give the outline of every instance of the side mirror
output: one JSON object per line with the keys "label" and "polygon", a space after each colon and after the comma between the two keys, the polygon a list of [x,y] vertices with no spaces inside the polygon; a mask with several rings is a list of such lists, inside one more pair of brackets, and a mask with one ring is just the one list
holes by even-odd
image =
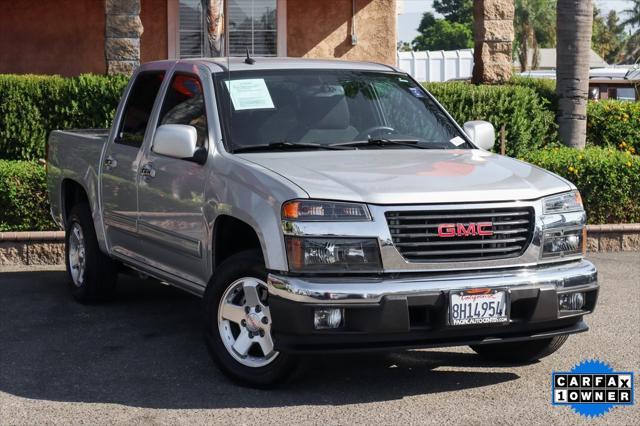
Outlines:
{"label": "side mirror", "polygon": [[488,151],[491,150],[495,143],[495,129],[491,123],[484,121],[470,121],[465,123],[463,127],[465,132],[470,138],[474,144],[480,148]]}
{"label": "side mirror", "polygon": [[198,150],[197,143],[197,132],[195,127],[188,125],[170,124],[166,124],[158,127],[154,136],[152,150],[155,153],[178,159],[192,159]]}

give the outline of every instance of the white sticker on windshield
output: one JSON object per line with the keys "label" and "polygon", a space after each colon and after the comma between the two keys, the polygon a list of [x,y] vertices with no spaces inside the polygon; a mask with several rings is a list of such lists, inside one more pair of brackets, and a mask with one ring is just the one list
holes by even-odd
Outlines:
{"label": "white sticker on windshield", "polygon": [[457,137],[452,138],[449,142],[456,146],[459,146],[465,143],[465,140],[459,136],[455,136]]}
{"label": "white sticker on windshield", "polygon": [[275,108],[264,79],[242,79],[238,80],[224,81],[229,91],[235,111],[243,110],[258,109],[271,109]]}

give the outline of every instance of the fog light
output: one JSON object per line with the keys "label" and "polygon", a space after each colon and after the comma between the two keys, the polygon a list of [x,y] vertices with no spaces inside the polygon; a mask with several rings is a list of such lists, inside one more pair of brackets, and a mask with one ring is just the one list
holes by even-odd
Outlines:
{"label": "fog light", "polygon": [[577,292],[575,293],[567,293],[559,295],[559,309],[561,310],[568,311],[579,310],[583,308],[585,300],[585,293]]}
{"label": "fog light", "polygon": [[315,310],[314,317],[314,325],[315,329],[333,329],[338,328],[342,325],[343,319],[343,309],[339,308],[320,308]]}

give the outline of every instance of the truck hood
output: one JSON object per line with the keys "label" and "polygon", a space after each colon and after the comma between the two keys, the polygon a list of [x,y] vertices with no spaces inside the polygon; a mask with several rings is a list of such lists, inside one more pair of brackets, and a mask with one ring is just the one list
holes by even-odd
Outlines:
{"label": "truck hood", "polygon": [[386,150],[315,151],[239,154],[242,158],[262,166],[290,180],[308,193],[311,198],[362,202],[374,204],[416,204],[528,200],[572,189],[571,185],[563,179],[535,166],[510,158],[479,150],[440,150],[390,149]]}

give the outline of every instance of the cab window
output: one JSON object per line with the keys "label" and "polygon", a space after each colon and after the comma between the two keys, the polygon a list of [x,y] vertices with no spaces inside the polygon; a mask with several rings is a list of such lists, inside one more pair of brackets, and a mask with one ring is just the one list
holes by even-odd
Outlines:
{"label": "cab window", "polygon": [[195,76],[184,74],[176,74],[173,78],[165,96],[161,110],[158,125],[173,124],[189,125],[195,127],[198,136],[197,143],[197,147],[206,147],[207,133],[207,124],[203,90],[200,80]]}
{"label": "cab window", "polygon": [[131,90],[125,106],[120,129],[115,140],[116,143],[123,144],[138,148],[142,145],[146,129],[153,107],[156,98],[165,75],[164,71],[155,71],[151,72],[142,72],[136,78]]}

